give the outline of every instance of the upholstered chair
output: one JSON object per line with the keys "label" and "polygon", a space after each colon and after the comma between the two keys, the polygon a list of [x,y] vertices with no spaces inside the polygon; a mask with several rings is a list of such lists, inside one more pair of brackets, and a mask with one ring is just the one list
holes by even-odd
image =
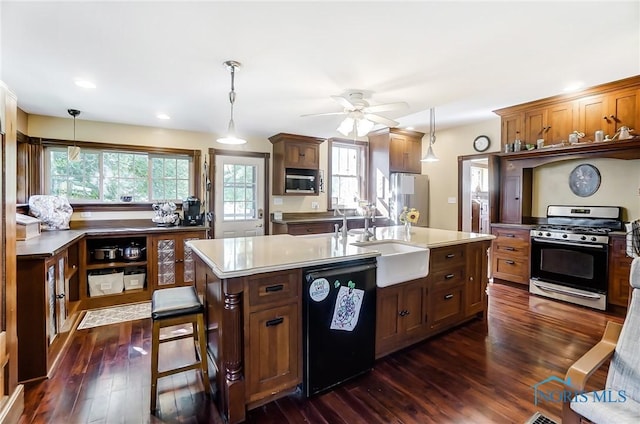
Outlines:
{"label": "upholstered chair", "polygon": [[[565,401],[563,407],[563,424],[576,424],[590,421],[597,424],[613,423],[617,424],[630,423],[640,423],[640,258],[635,258],[631,264],[630,279],[631,289],[629,307],[623,325],[608,321],[602,340],[571,366],[566,375],[567,389],[576,395]],[[598,391],[583,393],[587,379],[611,357],[605,388]]]}

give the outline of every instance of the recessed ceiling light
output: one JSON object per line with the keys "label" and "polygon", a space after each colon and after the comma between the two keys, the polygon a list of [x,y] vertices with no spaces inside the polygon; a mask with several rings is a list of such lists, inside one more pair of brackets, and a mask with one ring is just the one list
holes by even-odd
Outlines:
{"label": "recessed ceiling light", "polygon": [[568,92],[575,91],[581,88],[584,84],[581,82],[574,82],[572,83],[571,83],[564,88],[563,91]]}
{"label": "recessed ceiling light", "polygon": [[83,88],[92,89],[96,88],[96,85],[92,82],[87,80],[77,79],[76,78],[75,83],[76,85]]}
{"label": "recessed ceiling light", "polygon": [[157,113],[157,118],[163,120],[167,120],[171,119],[169,115],[163,113],[159,113],[158,115]]}

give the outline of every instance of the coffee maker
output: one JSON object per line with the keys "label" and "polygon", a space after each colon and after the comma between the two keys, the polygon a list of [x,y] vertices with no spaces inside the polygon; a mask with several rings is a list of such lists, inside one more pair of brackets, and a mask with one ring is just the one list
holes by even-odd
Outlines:
{"label": "coffee maker", "polygon": [[183,212],[183,225],[188,226],[194,226],[203,224],[203,213],[201,213],[201,203],[199,199],[194,196],[189,196],[188,198],[183,200],[182,206]]}

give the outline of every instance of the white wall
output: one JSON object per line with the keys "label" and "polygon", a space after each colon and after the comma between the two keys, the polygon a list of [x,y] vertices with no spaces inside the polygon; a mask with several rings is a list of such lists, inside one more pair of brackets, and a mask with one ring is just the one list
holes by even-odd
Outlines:
{"label": "white wall", "polygon": [[[458,156],[477,154],[472,145],[473,141],[478,135],[487,135],[491,141],[490,148],[484,153],[500,151],[500,140],[501,124],[500,119],[496,114],[496,117],[476,124],[448,129],[436,132],[436,142],[432,147],[439,161],[431,163],[423,163],[422,173],[430,176],[430,212],[429,217],[430,227],[452,230],[457,230],[458,224]],[[423,138],[423,156],[428,148],[428,134]],[[449,203],[450,197],[455,203]]]}
{"label": "white wall", "polygon": [[[556,204],[566,204],[592,206],[621,206],[625,208],[624,220],[631,220],[640,218],[640,160],[631,160],[609,159],[574,160],[559,162],[535,168],[533,172],[533,184],[532,215],[536,217],[546,217],[546,206]],[[579,197],[572,193],[569,187],[569,174],[577,165],[587,163],[597,166],[601,175],[601,184],[596,193],[588,197]]]}

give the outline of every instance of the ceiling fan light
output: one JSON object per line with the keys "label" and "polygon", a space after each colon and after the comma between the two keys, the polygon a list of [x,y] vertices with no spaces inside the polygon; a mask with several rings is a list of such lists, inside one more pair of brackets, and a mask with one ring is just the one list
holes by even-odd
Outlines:
{"label": "ceiling fan light", "polygon": [[373,128],[375,124],[371,121],[364,118],[357,121],[357,135],[361,137],[366,136]]}
{"label": "ceiling fan light", "polygon": [[347,136],[353,131],[354,123],[354,119],[350,117],[346,117],[342,122],[336,130],[345,136]]}

